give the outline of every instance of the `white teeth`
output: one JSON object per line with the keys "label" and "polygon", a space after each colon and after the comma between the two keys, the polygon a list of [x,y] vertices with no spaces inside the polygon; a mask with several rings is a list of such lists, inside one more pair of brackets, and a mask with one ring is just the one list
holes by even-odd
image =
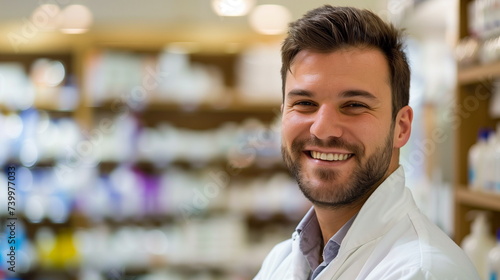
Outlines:
{"label": "white teeth", "polygon": [[322,153],[314,151],[311,151],[311,155],[314,159],[318,159],[330,161],[339,161],[348,159],[350,156],[350,154],[340,154],[326,153]]}

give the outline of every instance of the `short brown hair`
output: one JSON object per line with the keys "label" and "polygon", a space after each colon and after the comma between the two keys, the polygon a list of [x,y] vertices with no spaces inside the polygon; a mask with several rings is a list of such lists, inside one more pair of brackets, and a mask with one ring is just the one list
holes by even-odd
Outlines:
{"label": "short brown hair", "polygon": [[281,48],[282,62],[281,74],[283,97],[285,92],[286,76],[297,53],[304,49],[321,52],[330,52],[349,47],[372,47],[378,49],[384,54],[389,66],[392,97],[392,115],[394,120],[400,109],[409,104],[410,70],[406,56],[403,50],[402,33],[391,24],[387,24],[373,12],[350,7],[336,7],[325,5],[308,12],[301,18],[289,25],[288,35],[285,39]]}

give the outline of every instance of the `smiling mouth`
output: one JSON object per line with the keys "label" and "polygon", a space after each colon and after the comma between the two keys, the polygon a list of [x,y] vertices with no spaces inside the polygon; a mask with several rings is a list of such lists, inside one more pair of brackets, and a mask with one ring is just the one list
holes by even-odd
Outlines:
{"label": "smiling mouth", "polygon": [[323,153],[315,151],[308,151],[308,153],[311,158],[326,161],[344,161],[352,157],[355,154],[349,154],[329,153]]}

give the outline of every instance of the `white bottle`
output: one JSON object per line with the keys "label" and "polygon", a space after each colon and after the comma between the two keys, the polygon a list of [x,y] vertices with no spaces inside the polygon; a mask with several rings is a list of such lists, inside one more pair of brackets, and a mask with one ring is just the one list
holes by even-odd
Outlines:
{"label": "white bottle", "polygon": [[497,231],[497,242],[496,246],[491,249],[488,254],[488,259],[487,263],[488,267],[488,280],[499,280],[500,278],[500,227]]}
{"label": "white bottle", "polygon": [[495,246],[495,242],[494,238],[490,233],[490,225],[487,216],[487,212],[481,211],[472,211],[467,214],[470,215],[475,215],[475,218],[471,226],[471,233],[465,237],[462,242],[461,246],[465,252],[469,257],[475,266],[478,272],[482,279],[487,279],[486,276],[488,271],[487,260],[487,255],[491,248]]}
{"label": "white bottle", "polygon": [[492,156],[493,160],[492,165],[492,186],[494,191],[498,194],[500,194],[500,172],[498,172],[500,169],[500,121],[497,125],[496,134],[496,140],[492,149]]}
{"label": "white bottle", "polygon": [[481,129],[478,134],[478,139],[476,143],[472,145],[469,150],[468,157],[468,173],[469,187],[473,190],[483,190],[485,181],[485,163],[484,158],[487,152],[487,143],[488,137],[491,131],[486,129]]}
{"label": "white bottle", "polygon": [[484,165],[481,168],[481,163],[478,165],[481,169],[483,173],[481,175],[481,171],[478,170],[480,178],[477,179],[483,182],[482,183],[483,189],[489,192],[495,192],[495,179],[497,171],[495,168],[495,160],[496,162],[495,149],[497,136],[495,132],[491,131],[488,136],[487,143],[484,147],[483,153],[480,157],[480,161]]}

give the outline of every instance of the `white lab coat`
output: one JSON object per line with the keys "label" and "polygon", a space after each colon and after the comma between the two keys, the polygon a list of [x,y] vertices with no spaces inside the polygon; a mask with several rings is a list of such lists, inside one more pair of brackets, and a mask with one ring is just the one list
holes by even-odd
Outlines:
{"label": "white lab coat", "polygon": [[[480,279],[473,265],[464,253],[451,239],[420,212],[415,203],[409,189],[405,187],[404,172],[400,166],[392,175],[383,182],[364,204],[342,242],[338,255],[315,279],[320,280],[334,279],[349,280],[425,280],[476,280]],[[295,232],[291,239],[277,245],[266,258],[261,269],[254,280],[307,280],[310,274],[310,269],[306,260],[298,248],[300,236]]]}

